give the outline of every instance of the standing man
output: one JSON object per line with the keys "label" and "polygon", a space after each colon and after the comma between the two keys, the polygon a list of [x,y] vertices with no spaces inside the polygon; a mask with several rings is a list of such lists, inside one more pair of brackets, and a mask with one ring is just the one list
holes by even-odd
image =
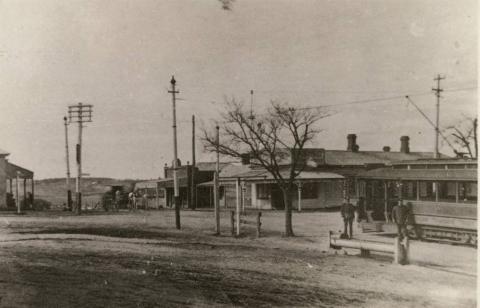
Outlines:
{"label": "standing man", "polygon": [[146,191],[146,189],[144,193],[142,196],[142,206],[144,210],[147,210],[148,208],[148,195]]}
{"label": "standing man", "polygon": [[116,190],[114,196],[114,210],[117,211],[119,210],[120,200],[121,196],[120,195],[120,191],[118,190]]}
{"label": "standing man", "polygon": [[132,210],[133,209],[134,201],[134,193],[132,192],[130,192],[128,196],[129,201],[128,204],[129,210]]}
{"label": "standing man", "polygon": [[404,204],[402,199],[399,199],[398,204],[394,207],[392,211],[393,221],[396,223],[398,236],[401,242],[406,235],[408,238],[407,227],[406,228],[409,212],[407,206]]}
{"label": "standing man", "polygon": [[[344,223],[344,231],[343,236],[350,239],[353,238],[353,223],[355,216],[355,210],[354,206],[350,202],[349,198],[347,197],[346,197],[344,202],[341,207],[341,215],[343,219]],[[346,233],[348,229],[349,233]]]}

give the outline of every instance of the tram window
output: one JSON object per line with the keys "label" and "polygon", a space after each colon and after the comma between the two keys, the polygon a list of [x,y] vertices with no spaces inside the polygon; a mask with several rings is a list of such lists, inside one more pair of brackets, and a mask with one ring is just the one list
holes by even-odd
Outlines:
{"label": "tram window", "polygon": [[459,195],[460,201],[467,202],[476,202],[477,200],[477,183],[473,182],[461,182],[459,186]]}
{"label": "tram window", "polygon": [[349,196],[355,196],[356,194],[356,182],[354,177],[349,177],[347,178],[349,191]]}
{"label": "tram window", "polygon": [[415,200],[417,196],[417,189],[416,182],[409,181],[407,182],[403,182],[402,189],[402,196],[404,199],[411,200]]}
{"label": "tram window", "polygon": [[433,182],[430,182],[422,181],[418,184],[420,184],[420,200],[429,201],[435,200],[435,187]]}
{"label": "tram window", "polygon": [[456,187],[455,182],[440,182],[439,184],[438,182],[439,196],[439,200],[442,201],[450,201],[455,200],[455,194]]}

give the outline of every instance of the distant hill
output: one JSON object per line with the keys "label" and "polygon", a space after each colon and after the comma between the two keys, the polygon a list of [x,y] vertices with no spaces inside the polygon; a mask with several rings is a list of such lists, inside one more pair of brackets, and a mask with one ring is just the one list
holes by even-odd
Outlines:
{"label": "distant hill", "polygon": [[[143,181],[141,180],[135,180],[125,179],[121,180],[109,178],[104,178],[89,177],[85,178],[82,178],[81,189],[84,202],[94,204],[100,201],[102,195],[110,189],[110,185],[122,185],[127,190],[131,190],[136,182]],[[59,206],[66,202],[66,178],[52,178],[50,179],[35,180],[35,198],[38,198],[46,200],[50,202],[55,206]],[[70,183],[72,192],[72,197],[75,201],[75,178],[72,178]]]}

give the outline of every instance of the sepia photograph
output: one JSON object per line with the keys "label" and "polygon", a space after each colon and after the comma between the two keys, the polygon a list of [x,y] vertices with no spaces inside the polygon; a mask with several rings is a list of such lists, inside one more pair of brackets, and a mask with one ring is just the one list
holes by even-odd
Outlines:
{"label": "sepia photograph", "polygon": [[0,0],[0,307],[149,307],[392,307],[477,308],[478,152],[478,1],[471,0]]}

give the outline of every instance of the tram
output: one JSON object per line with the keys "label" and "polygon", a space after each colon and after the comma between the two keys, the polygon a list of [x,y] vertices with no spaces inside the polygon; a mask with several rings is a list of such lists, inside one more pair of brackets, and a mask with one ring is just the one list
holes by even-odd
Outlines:
{"label": "tram", "polygon": [[357,178],[357,191],[360,197],[364,198],[367,212],[370,220],[383,222],[387,224],[392,224],[392,208],[401,199],[410,209],[409,229],[412,236],[423,239],[446,241],[477,245],[477,160],[473,159],[424,159],[398,162],[389,167],[378,168],[360,173]]}

